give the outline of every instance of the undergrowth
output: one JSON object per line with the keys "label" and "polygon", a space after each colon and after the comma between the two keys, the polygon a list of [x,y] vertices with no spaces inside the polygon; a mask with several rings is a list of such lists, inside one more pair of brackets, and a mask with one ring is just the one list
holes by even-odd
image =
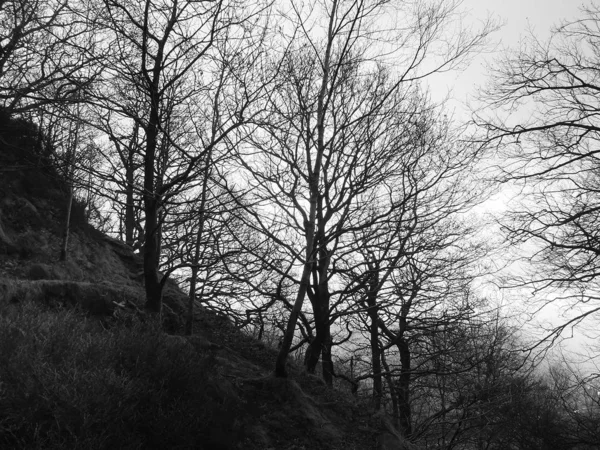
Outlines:
{"label": "undergrowth", "polygon": [[191,346],[171,347],[157,325],[133,320],[127,325],[103,327],[73,310],[48,308],[32,302],[24,302],[12,310],[0,306],[0,449],[137,449],[232,448],[242,440],[239,398],[219,380],[213,378],[215,362],[208,354],[200,354]]}

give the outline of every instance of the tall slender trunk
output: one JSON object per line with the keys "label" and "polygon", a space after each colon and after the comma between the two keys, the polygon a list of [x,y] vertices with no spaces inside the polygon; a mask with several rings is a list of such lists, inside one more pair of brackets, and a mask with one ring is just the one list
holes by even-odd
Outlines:
{"label": "tall slender trunk", "polygon": [[[66,214],[66,221],[64,229],[60,255],[59,258],[60,261],[66,261],[68,254],[68,243],[70,232],[70,224],[73,199],[73,190],[75,155],[79,141],[79,131],[80,125],[78,121],[75,124],[74,129],[69,129],[68,144],[66,163],[65,177],[68,185],[68,196]],[[78,119],[79,117],[79,107],[78,109]]]}
{"label": "tall slender trunk", "polygon": [[130,150],[128,157],[126,169],[126,194],[125,217],[124,225],[125,237],[125,243],[129,246],[133,247],[134,243],[135,218],[134,201],[134,175],[135,169],[133,165],[133,155]]}
{"label": "tall slender trunk", "polygon": [[287,377],[287,371],[286,367],[287,357],[292,344],[296,325],[308,287],[312,254],[312,236],[307,236],[306,256],[300,286],[297,294],[296,299],[289,317],[286,329],[276,361],[275,368],[275,375],[278,377]]}
{"label": "tall slender trunk", "polygon": [[134,247],[135,243],[136,218],[135,215],[135,203],[134,188],[136,167],[135,156],[138,150],[139,132],[140,125],[135,123],[132,134],[127,146],[123,149],[115,138],[115,144],[119,153],[125,172],[125,214],[121,218],[122,229],[120,231],[123,233],[125,242],[128,246]]}
{"label": "tall slender trunk", "polygon": [[[161,246],[160,237],[159,210],[161,206],[161,192],[155,177],[160,121],[161,96],[160,81],[163,65],[165,48],[176,21],[177,1],[173,5],[170,17],[163,34],[154,53],[148,49],[148,43],[151,39],[149,29],[151,2],[146,0],[144,7],[144,15],[141,44],[142,62],[141,60],[142,73],[147,83],[147,93],[149,97],[149,107],[148,122],[145,128],[146,136],[146,146],[144,158],[144,209],[145,217],[143,254],[146,301],[145,307],[148,311],[160,315],[162,308],[162,289],[163,285],[159,279],[158,271],[160,260],[160,250]],[[148,60],[152,61],[152,70],[147,69]]]}
{"label": "tall slender trunk", "polygon": [[332,358],[332,339],[330,329],[330,298],[328,272],[330,257],[326,245],[325,228],[326,222],[324,218],[323,197],[319,194],[317,205],[317,232],[315,244],[317,259],[312,268],[314,294],[310,298],[314,314],[316,336],[307,349],[305,360],[306,368],[309,373],[314,373],[320,356],[322,363],[322,376],[328,386],[332,387],[334,370]]}
{"label": "tall slender trunk", "polygon": [[[316,268],[316,264],[313,264],[311,273],[313,278],[313,291],[308,294],[313,312],[315,331],[314,337],[309,343],[306,350],[304,362],[306,371],[311,374],[315,374],[317,365],[321,357],[322,349],[324,341],[323,325],[324,321],[321,296],[320,287],[317,281],[318,275]],[[318,242],[317,239],[315,242],[315,248]]]}
{"label": "tall slender trunk", "polygon": [[355,379],[354,362],[354,356],[352,356],[350,360],[350,379],[353,381],[351,390],[352,394],[356,397],[358,392],[359,382],[358,383]]}
{"label": "tall slender trunk", "polygon": [[[185,335],[189,336],[193,334],[194,310],[194,305],[196,294],[196,288],[199,269],[196,262],[192,267],[191,271],[190,284],[188,296],[187,314],[185,326]],[[195,249],[195,254],[198,254],[200,252]],[[200,247],[196,243],[196,248]]]}
{"label": "tall slender trunk", "polygon": [[162,287],[159,280],[158,271],[159,256],[158,235],[158,223],[157,200],[147,200],[145,203],[146,216],[145,229],[145,239],[143,247],[144,271],[144,276],[146,296],[146,309],[154,313],[160,313],[162,308]]}
{"label": "tall slender trunk", "polygon": [[73,187],[71,183],[69,183],[69,189],[67,205],[66,214],[66,221],[64,229],[60,255],[59,260],[62,261],[66,261],[68,252],[68,243],[70,231],[70,226],[71,212],[73,200]]}
{"label": "tall slender trunk", "polygon": [[379,320],[378,315],[379,309],[377,305],[377,297],[380,286],[380,268],[378,263],[374,257],[372,261],[367,260],[369,270],[368,291],[366,296],[368,309],[367,310],[371,322],[369,327],[370,337],[370,343],[372,359],[373,381],[373,393],[374,407],[375,411],[380,411],[383,393],[383,389],[381,363],[381,353],[379,345]]}
{"label": "tall slender trunk", "polygon": [[324,336],[322,348],[322,372],[323,378],[327,386],[332,387],[333,383],[334,368],[332,358],[332,348],[333,342],[330,330],[329,324],[329,320],[327,320],[327,325],[324,331]]}
{"label": "tall slender trunk", "polygon": [[334,370],[332,358],[332,338],[330,333],[329,318],[329,302],[323,303],[315,304],[314,308],[315,314],[315,329],[316,335],[309,345],[307,349],[304,362],[307,373],[315,374],[317,364],[321,358],[322,366],[322,375],[324,380],[328,386],[332,386]]}
{"label": "tall slender trunk", "polygon": [[155,178],[154,174],[158,133],[159,109],[159,95],[155,92],[159,89],[157,87],[151,97],[150,117],[146,131],[147,139],[144,163],[144,199],[145,219],[143,252],[145,289],[146,293],[146,302],[145,306],[148,311],[155,313],[160,313],[162,308],[162,287],[159,280],[158,271],[160,254],[158,221],[159,207],[159,199],[155,189]]}
{"label": "tall slender trunk", "polygon": [[204,173],[204,177],[202,187],[200,209],[198,221],[198,230],[195,242],[194,253],[192,264],[192,268],[189,293],[188,298],[188,305],[187,318],[185,328],[185,334],[190,336],[193,332],[194,310],[194,306],[196,294],[196,289],[199,267],[201,248],[201,242],[203,237],[206,217],[205,211],[206,209],[206,202],[210,164],[210,152],[209,150],[208,161]]}
{"label": "tall slender trunk", "polygon": [[386,374],[385,378],[389,388],[390,396],[392,403],[392,416],[394,425],[398,427],[399,425],[399,410],[397,390],[393,378],[391,374],[390,368],[386,361],[385,352],[381,350],[380,354],[381,358],[381,362]]}
{"label": "tall slender trunk", "polygon": [[405,436],[410,436],[412,433],[410,396],[411,360],[411,355],[409,346],[405,339],[401,338],[397,346],[400,354],[401,368],[398,383],[399,420],[401,428]]}
{"label": "tall slender trunk", "polygon": [[377,412],[381,408],[382,392],[381,357],[379,343],[378,310],[376,304],[375,294],[369,291],[368,298],[368,312],[371,320],[370,329],[370,343],[372,359],[373,381],[373,392],[374,408]]}
{"label": "tall slender trunk", "polygon": [[305,368],[308,373],[313,374],[315,373],[317,364],[320,358],[321,353],[322,341],[322,336],[317,334],[309,344],[306,350],[304,361]]}
{"label": "tall slender trunk", "polygon": [[307,349],[305,357],[305,365],[307,372],[314,374],[316,370],[316,366],[320,357],[322,362],[322,375],[324,380],[328,386],[332,386],[334,369],[332,359],[332,339],[330,331],[330,295],[326,276],[327,264],[327,258],[324,262],[321,255],[320,261],[317,265],[319,275],[313,271],[314,278],[320,280],[315,289],[315,294],[311,298],[311,302],[314,314],[315,326],[315,337],[310,343]]}
{"label": "tall slender trunk", "polygon": [[287,357],[292,344],[297,322],[308,288],[314,256],[315,229],[317,205],[319,198],[319,188],[323,155],[325,150],[325,123],[326,95],[328,88],[331,68],[330,66],[333,43],[334,27],[338,0],[333,0],[332,11],[329,18],[328,33],[328,40],[323,61],[323,74],[317,101],[317,137],[316,154],[313,166],[310,149],[310,144],[307,144],[306,157],[309,191],[309,201],[310,205],[309,212],[305,225],[305,237],[306,241],[305,258],[299,289],[291,312],[276,362],[275,369],[276,376],[287,377],[286,365]]}

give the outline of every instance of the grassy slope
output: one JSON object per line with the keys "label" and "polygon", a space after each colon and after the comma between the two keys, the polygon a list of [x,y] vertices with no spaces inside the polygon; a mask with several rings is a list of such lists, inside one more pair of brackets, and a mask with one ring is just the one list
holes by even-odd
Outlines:
{"label": "grassy slope", "polygon": [[237,331],[225,318],[200,310],[197,319],[198,334],[191,338],[163,333],[164,325],[175,333],[179,326],[177,318],[183,298],[172,284],[166,293],[167,323],[159,326],[139,311],[144,298],[139,279],[140,261],[127,247],[90,228],[83,219],[83,210],[74,211],[75,225],[71,238],[69,262],[57,263],[65,206],[64,185],[51,167],[32,151],[32,140],[3,136],[0,132],[0,281],[0,448],[113,449],[119,448],[194,449],[367,449],[386,439],[392,443],[378,448],[402,448],[384,419],[370,416],[367,409],[346,394],[327,389],[317,380],[292,367],[292,380],[274,379],[270,374],[275,351]]}

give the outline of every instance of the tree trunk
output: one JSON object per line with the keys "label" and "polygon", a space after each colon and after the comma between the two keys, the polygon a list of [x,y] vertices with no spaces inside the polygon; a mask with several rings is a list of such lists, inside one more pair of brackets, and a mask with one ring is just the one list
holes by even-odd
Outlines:
{"label": "tree trunk", "polygon": [[330,333],[328,308],[329,306],[327,302],[326,306],[327,312],[323,312],[323,306],[315,306],[315,310],[320,312],[315,314],[315,327],[316,335],[309,345],[307,349],[304,362],[307,373],[315,374],[317,364],[320,358],[322,362],[322,372],[323,378],[327,385],[331,387],[333,383],[333,375],[334,371],[332,359],[332,339]]}
{"label": "tree trunk", "polygon": [[198,273],[198,269],[197,265],[194,265],[191,272],[190,285],[188,297],[188,308],[186,321],[184,334],[190,337],[193,333],[194,311],[194,307],[196,292],[196,288]]}
{"label": "tree trunk", "polygon": [[378,323],[377,316],[378,316],[376,308],[374,304],[374,300],[369,300],[369,314],[371,319],[370,330],[370,342],[372,357],[373,383],[373,393],[374,407],[375,411],[379,411],[381,407],[382,391],[381,359],[379,344]]}
{"label": "tree trunk", "polygon": [[145,234],[145,239],[143,248],[144,266],[144,274],[146,297],[146,302],[145,306],[148,311],[155,313],[160,313],[162,308],[162,287],[159,280],[158,273],[159,254],[158,237],[158,218],[156,201],[147,201],[145,207],[146,211]]}
{"label": "tree trunk", "polygon": [[[319,299],[319,291],[317,286],[314,291],[314,295],[309,294],[309,298],[314,315],[315,329],[315,337],[310,341],[305,354],[304,362],[306,371],[311,374],[315,374],[317,365],[321,357],[324,334],[322,329],[322,325],[324,320],[322,316],[322,310]],[[313,264],[312,271],[313,277],[316,277],[315,269]]]}
{"label": "tree trunk", "polygon": [[354,361],[354,356],[352,356],[350,360],[350,378],[353,382],[351,390],[353,396],[356,397],[357,395],[359,384],[360,383],[355,380]]}
{"label": "tree trunk", "polygon": [[144,161],[144,199],[145,219],[143,252],[144,264],[144,274],[146,297],[146,309],[151,312],[160,314],[162,307],[162,287],[159,281],[158,272],[160,253],[158,221],[159,211],[159,200],[155,188],[155,178],[154,174],[157,143],[159,118],[158,113],[159,97],[155,89],[152,96],[149,121],[146,131],[146,149]]}
{"label": "tree trunk", "polygon": [[324,218],[323,197],[319,194],[317,204],[317,233],[315,241],[315,248],[318,249],[316,262],[312,268],[314,295],[310,297],[311,302],[314,313],[316,336],[309,346],[305,360],[306,368],[309,373],[314,373],[320,356],[322,363],[322,375],[324,380],[330,388],[333,384],[333,375],[334,371],[332,359],[332,339],[330,329],[330,295],[328,281],[328,272],[330,257],[326,245],[325,228],[326,222]]}
{"label": "tree trunk", "polygon": [[204,211],[205,205],[205,195],[203,192],[203,199],[202,201],[197,233],[194,251],[194,257],[192,264],[190,283],[188,298],[188,306],[187,317],[185,327],[185,335],[193,335],[194,307],[196,296],[196,289],[199,270],[200,254],[201,240],[203,235],[205,219]]}
{"label": "tree trunk", "polygon": [[307,236],[307,255],[302,274],[300,286],[297,295],[296,299],[289,317],[286,329],[276,361],[275,368],[275,375],[278,377],[287,377],[286,363],[288,354],[292,344],[296,326],[298,319],[306,293],[309,281],[312,252],[312,235],[309,239]]}
{"label": "tree trunk", "polygon": [[330,332],[329,321],[327,321],[327,325],[324,331],[325,336],[324,337],[322,347],[322,370],[323,378],[325,382],[328,387],[333,387],[333,378],[334,370],[332,358],[332,338]]}
{"label": "tree trunk", "polygon": [[66,215],[66,220],[59,259],[61,261],[66,261],[68,253],[68,243],[70,231],[70,222],[74,191],[73,187],[74,175],[75,153],[76,153],[79,141],[79,130],[80,124],[76,121],[74,130],[69,125],[68,148],[66,162],[65,178],[68,184],[68,197]]}
{"label": "tree trunk", "polygon": [[[326,274],[321,278],[327,268],[325,260],[319,271],[319,278],[323,281],[318,284],[315,290],[315,295],[311,298],[311,302],[314,314],[315,326],[315,337],[309,345],[305,357],[305,366],[308,373],[314,374],[320,357],[322,362],[322,372],[323,378],[327,385],[331,387],[333,383],[333,375],[334,371],[332,359],[332,339],[330,331],[330,317],[329,310],[330,296],[327,283]],[[315,279],[318,277],[314,271]]]}
{"label": "tree trunk", "polygon": [[314,374],[316,370],[316,366],[319,360],[321,352],[321,348],[322,344],[320,337],[315,337],[309,344],[306,350],[304,361],[305,368],[308,373]]}
{"label": "tree trunk", "polygon": [[375,411],[379,411],[381,407],[382,393],[381,357],[380,353],[379,340],[378,313],[377,300],[377,295],[379,284],[379,270],[378,266],[375,262],[373,265],[369,264],[371,275],[369,282],[369,290],[367,294],[368,314],[371,320],[370,329],[370,342],[372,358],[373,380],[373,393],[374,407]]}
{"label": "tree trunk", "polygon": [[197,280],[199,269],[201,242],[203,237],[206,217],[205,211],[206,209],[206,202],[208,187],[208,180],[210,175],[211,155],[212,152],[209,150],[205,167],[201,195],[200,208],[198,222],[198,231],[195,243],[194,254],[190,284],[190,288],[189,292],[187,318],[185,328],[185,334],[190,336],[193,332],[194,308]]}
{"label": "tree trunk", "polygon": [[410,397],[411,359],[410,349],[404,338],[401,338],[399,344],[397,345],[400,355],[401,367],[399,380],[398,384],[399,422],[404,435],[408,437],[412,434]]}
{"label": "tree trunk", "polygon": [[390,396],[392,403],[392,416],[394,425],[397,427],[399,426],[399,412],[398,397],[396,391],[396,387],[391,374],[389,365],[387,363],[385,356],[385,352],[381,351],[380,353],[382,365],[386,373],[385,378],[389,388]]}
{"label": "tree trunk", "polygon": [[133,156],[130,152],[126,169],[126,194],[125,217],[124,226],[125,230],[125,243],[129,246],[134,247],[134,241],[135,220],[134,199],[134,177]]}
{"label": "tree trunk", "polygon": [[68,242],[70,231],[70,224],[71,212],[73,200],[73,188],[71,184],[69,184],[69,191],[67,204],[66,217],[66,221],[62,240],[61,249],[59,260],[62,261],[66,261],[68,252]]}
{"label": "tree trunk", "polygon": [[[325,148],[325,99],[329,83],[331,54],[333,45],[333,27],[335,13],[329,17],[328,40],[323,62],[323,74],[317,104],[317,121],[316,125],[317,131],[317,151],[313,166],[311,162],[310,143],[306,147],[308,181],[310,196],[309,200],[310,204],[309,213],[305,223],[305,237],[306,241],[305,260],[298,293],[290,315],[282,343],[276,362],[275,372],[276,376],[287,377],[286,365],[287,357],[292,344],[297,322],[307,291],[313,264],[314,243],[317,205],[319,198],[319,187],[322,161]],[[334,0],[332,10],[337,9],[337,0]]]}

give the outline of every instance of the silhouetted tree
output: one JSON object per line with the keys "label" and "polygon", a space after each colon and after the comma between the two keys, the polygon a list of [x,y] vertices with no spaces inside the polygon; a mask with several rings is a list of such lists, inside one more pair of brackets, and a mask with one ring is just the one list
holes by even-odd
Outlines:
{"label": "silhouetted tree", "polygon": [[509,243],[517,246],[517,258],[526,265],[506,284],[532,294],[534,300],[565,307],[565,320],[547,333],[541,341],[552,341],[565,330],[592,319],[600,310],[598,301],[600,240],[597,224],[600,217],[600,199],[598,192],[600,165],[598,146],[600,139],[599,103],[600,77],[598,47],[600,43],[600,7],[594,3],[583,8],[581,19],[563,23],[554,29],[549,42],[541,42],[531,35],[518,50],[509,52],[493,67],[491,83],[484,92],[482,108],[475,113],[475,122],[484,131],[479,141],[483,145],[497,149],[502,168],[501,180],[514,182],[521,187],[524,197],[522,204],[513,208],[502,225]]}
{"label": "silhouetted tree", "polygon": [[[159,277],[161,247],[161,226],[168,212],[169,201],[180,193],[192,179],[202,171],[202,163],[210,150],[221,144],[256,113],[249,108],[255,100],[264,93],[265,86],[252,79],[251,68],[260,62],[259,42],[262,38],[260,23],[254,28],[246,26],[246,21],[262,12],[262,5],[222,1],[210,2],[148,0],[143,2],[105,0],[97,9],[98,20],[102,25],[105,46],[118,51],[108,53],[103,62],[103,79],[97,94],[98,102],[105,108],[133,122],[143,130],[143,213],[144,229],[143,236],[144,278],[148,311],[161,312],[162,290],[168,276]],[[220,88],[223,76],[227,83],[227,89]],[[227,73],[222,71],[222,61],[226,61]],[[246,53],[239,51],[243,44]]]}
{"label": "silhouetted tree", "polygon": [[74,99],[74,94],[89,86],[97,74],[93,69],[94,56],[89,52],[95,45],[93,22],[89,18],[82,2],[75,2],[63,0],[3,0],[0,4],[0,105],[11,114],[35,112],[42,106],[55,103],[71,103]]}
{"label": "silhouetted tree", "polygon": [[[315,3],[301,7],[292,2],[283,19],[292,33],[276,84],[270,101],[265,107],[271,115],[247,147],[240,148],[239,161],[248,173],[248,203],[254,206],[254,227],[289,252],[290,257],[286,267],[279,270],[280,276],[290,279],[291,267],[302,267],[301,275],[294,280],[298,288],[275,368],[277,376],[286,376],[285,365],[307,294],[311,303],[315,332],[308,349],[307,367],[311,372],[321,356],[325,381],[332,383],[331,288],[334,259],[350,245],[348,232],[359,225],[356,220],[378,221],[378,217],[368,218],[360,213],[364,202],[377,200],[368,193],[377,187],[385,190],[386,177],[393,177],[399,167],[396,156],[404,144],[403,126],[410,130],[414,123],[411,119],[426,109],[412,102],[419,80],[432,73],[447,70],[461,63],[468,54],[480,47],[491,28],[488,23],[477,33],[458,32],[450,39],[439,39],[443,28],[455,19],[458,5],[453,2],[432,5],[421,2],[396,7],[379,1],[352,3],[336,0],[330,4]],[[376,17],[388,13],[395,27],[378,27]],[[399,112],[403,106],[408,109],[401,119]],[[400,128],[396,134],[387,135],[395,126]]]}

